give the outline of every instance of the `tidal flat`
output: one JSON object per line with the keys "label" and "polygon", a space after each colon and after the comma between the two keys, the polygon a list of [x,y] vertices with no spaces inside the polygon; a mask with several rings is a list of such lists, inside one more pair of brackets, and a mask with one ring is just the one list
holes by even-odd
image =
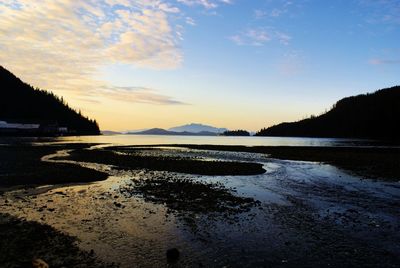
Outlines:
{"label": "tidal flat", "polygon": [[[272,147],[204,146],[195,145],[165,146],[115,146],[104,144],[49,144],[43,145],[14,144],[0,146],[1,169],[0,176],[1,238],[0,267],[25,267],[33,257],[41,257],[52,267],[292,267],[348,266],[357,267],[398,267],[400,263],[400,186],[396,162],[399,151],[395,149],[323,149]],[[177,248],[181,255],[176,263],[167,262],[166,251],[171,248]]]}

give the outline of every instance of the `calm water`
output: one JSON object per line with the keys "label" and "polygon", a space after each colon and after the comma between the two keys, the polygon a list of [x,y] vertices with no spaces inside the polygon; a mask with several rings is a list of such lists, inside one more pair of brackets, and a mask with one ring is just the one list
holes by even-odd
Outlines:
{"label": "calm water", "polygon": [[[60,142],[73,142],[96,143],[106,143],[122,145],[140,145],[163,144],[199,144],[222,145],[234,145],[257,146],[393,146],[393,144],[384,143],[380,141],[356,139],[322,138],[281,137],[237,137],[215,136],[187,136],[153,135],[104,135],[102,136],[82,136],[51,138],[25,138],[26,141],[44,142],[48,141],[49,142],[55,141]],[[10,141],[9,140],[0,139],[0,143],[5,143]],[[22,138],[16,138],[19,140]]]}

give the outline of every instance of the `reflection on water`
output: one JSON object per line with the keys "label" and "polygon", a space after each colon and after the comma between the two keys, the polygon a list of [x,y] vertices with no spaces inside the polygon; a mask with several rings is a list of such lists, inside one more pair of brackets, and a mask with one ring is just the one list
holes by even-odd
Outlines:
{"label": "reflection on water", "polygon": [[261,146],[389,146],[391,147],[400,145],[387,142],[361,139],[324,138],[283,137],[238,137],[216,136],[183,136],[161,135],[102,135],[100,136],[75,136],[52,138],[44,138],[40,137],[34,138],[10,138],[0,137],[0,144],[4,144],[16,142],[72,142],[95,143],[106,143],[118,145],[143,145],[166,144],[187,144],[230,145]]}
{"label": "reflection on water", "polygon": [[377,146],[384,145],[380,142],[368,140],[346,139],[318,138],[281,137],[238,137],[216,136],[181,136],[159,135],[113,135],[107,136],[102,136],[63,137],[59,138],[56,140],[72,142],[71,141],[102,143],[109,143],[127,145],[140,145],[163,144],[200,144],[223,145],[234,145],[257,146]]}

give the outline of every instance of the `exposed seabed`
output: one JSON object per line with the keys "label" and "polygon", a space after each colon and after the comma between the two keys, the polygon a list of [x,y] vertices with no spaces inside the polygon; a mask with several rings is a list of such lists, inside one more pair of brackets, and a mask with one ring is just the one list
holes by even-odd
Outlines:
{"label": "exposed seabed", "polygon": [[[80,165],[109,174],[108,179],[87,184],[48,186],[7,191],[0,196],[0,206],[3,213],[48,225],[68,235],[76,237],[79,248],[86,252],[92,252],[104,263],[117,263],[122,267],[163,267],[167,265],[177,267],[290,267],[349,266],[394,267],[400,264],[400,210],[400,187],[398,182],[385,182],[359,178],[330,165],[313,162],[278,160],[259,153],[230,152],[199,150],[180,148],[142,148],[130,153],[148,156],[181,157],[210,161],[233,161],[261,163],[266,173],[248,176],[209,176],[143,169],[126,170],[110,165],[95,163],[78,163],[68,158],[69,152],[64,150],[45,156],[42,160]],[[183,193],[172,189],[177,186],[182,186],[182,182],[197,185],[201,195],[186,195],[184,200],[180,201]],[[181,253],[180,260],[174,264],[167,264],[165,253],[168,248],[178,248]],[[170,198],[156,188],[148,186],[158,182],[160,189],[170,189],[173,194]]]}

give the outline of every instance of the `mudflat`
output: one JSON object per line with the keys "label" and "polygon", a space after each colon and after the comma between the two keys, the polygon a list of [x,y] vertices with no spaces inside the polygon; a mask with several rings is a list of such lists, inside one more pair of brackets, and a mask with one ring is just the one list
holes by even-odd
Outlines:
{"label": "mudflat", "polygon": [[[196,267],[295,267],[325,266],[380,267],[397,267],[400,262],[400,215],[398,209],[400,194],[396,166],[398,148],[327,148],[214,146],[203,145],[119,146],[84,144],[51,144],[45,145],[15,144],[0,147],[2,191],[0,198],[1,239],[9,244],[1,247],[0,267],[25,267],[32,258],[39,257],[54,267],[162,267],[174,265]],[[176,248],[181,252],[179,262],[169,264],[165,254],[169,248]],[[391,168],[391,172],[385,172],[383,167]]]}

